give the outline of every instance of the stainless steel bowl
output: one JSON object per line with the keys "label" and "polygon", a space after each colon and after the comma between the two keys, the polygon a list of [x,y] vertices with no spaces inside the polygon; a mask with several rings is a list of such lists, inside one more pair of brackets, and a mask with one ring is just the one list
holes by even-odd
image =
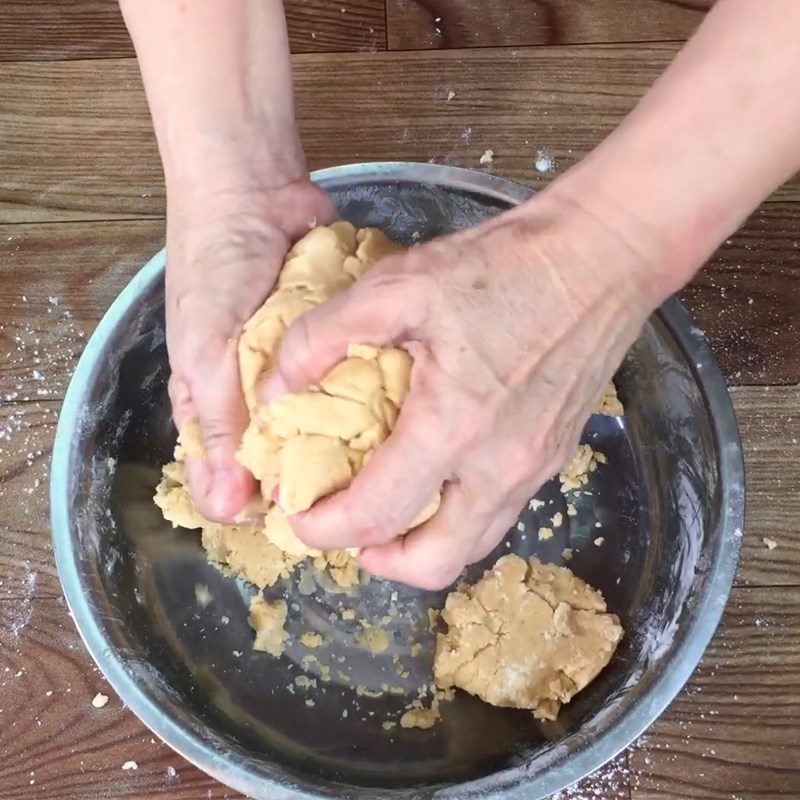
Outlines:
{"label": "stainless steel bowl", "polygon": [[[565,545],[579,550],[570,566],[603,591],[612,610],[621,616],[628,635],[609,668],[552,723],[538,723],[526,712],[491,708],[464,694],[443,707],[443,721],[430,731],[382,731],[379,720],[401,708],[407,697],[360,697],[335,679],[307,696],[287,692],[303,652],[292,645],[280,661],[252,652],[244,605],[252,590],[208,566],[195,533],[170,530],[151,503],[152,490],[175,441],[166,392],[168,368],[164,337],[163,250],[143,268],[108,311],[88,344],[69,387],[60,418],[53,458],[51,500],[54,550],[65,596],[89,651],[125,703],[162,739],[213,777],[254,798],[543,798],[579,779],[614,756],[652,724],[687,680],[719,622],[735,574],[743,522],[744,484],[741,447],[729,396],[709,349],[679,303],[671,299],[649,321],[616,378],[628,412],[624,421],[595,416],[586,431],[587,440],[608,454],[610,464],[596,473],[592,497],[582,497],[578,516],[550,542],[540,543],[513,528],[508,538],[474,573],[509,549],[557,562]],[[472,225],[530,196],[527,188],[484,174],[435,165],[367,164],[320,171],[313,177],[332,194],[343,217],[359,225],[378,225],[408,243]],[[337,598],[324,590],[302,595],[294,582],[274,589],[291,603],[290,630],[324,629],[334,653],[345,654],[355,678],[366,685],[380,683],[390,661],[369,657],[353,645],[352,634],[330,611]],[[444,597],[375,582],[347,603],[375,612],[397,588],[400,603],[416,614]],[[543,489],[551,505],[522,517],[531,531],[564,505],[556,486]],[[413,662],[407,690],[429,677],[430,639],[427,651]],[[205,608],[194,601],[198,583],[208,587],[215,601]],[[601,520],[605,544],[594,548],[595,519]]]}

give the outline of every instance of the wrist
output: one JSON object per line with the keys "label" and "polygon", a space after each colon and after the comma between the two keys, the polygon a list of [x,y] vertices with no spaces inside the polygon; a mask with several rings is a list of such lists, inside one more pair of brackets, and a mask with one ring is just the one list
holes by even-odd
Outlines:
{"label": "wrist", "polygon": [[557,260],[564,264],[574,261],[576,268],[573,283],[579,286],[584,280],[588,284],[581,291],[589,304],[590,298],[615,297],[621,307],[636,307],[644,315],[649,314],[690,279],[692,274],[679,268],[668,258],[661,238],[640,219],[589,190],[592,183],[573,181],[569,172],[520,208],[520,212],[538,220],[547,219],[546,228],[551,232],[550,239],[558,243],[556,247],[567,251]]}

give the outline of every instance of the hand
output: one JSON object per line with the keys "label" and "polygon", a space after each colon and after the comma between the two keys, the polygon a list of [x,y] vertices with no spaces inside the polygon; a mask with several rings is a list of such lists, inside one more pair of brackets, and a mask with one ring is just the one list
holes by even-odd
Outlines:
{"label": "hand", "polygon": [[[327,549],[349,546],[363,547],[360,562],[371,573],[432,590],[451,584],[466,564],[481,559],[496,546],[533,493],[569,459],[593,406],[662,293],[645,259],[590,215],[542,197],[477,228],[443,238],[382,261],[348,291],[302,317],[287,332],[282,344],[277,383],[294,392],[318,381],[345,353],[349,343],[404,346],[414,357],[411,388],[394,431],[348,489],[323,500],[290,520],[299,537],[311,546]],[[402,536],[436,490],[444,484],[442,506],[433,520]]]}
{"label": "hand", "polygon": [[241,392],[237,351],[240,330],[270,292],[291,244],[317,223],[329,222],[334,212],[328,195],[304,178],[265,188],[262,181],[250,181],[240,175],[228,184],[215,179],[209,183],[218,187],[190,197],[170,195],[167,242],[168,258],[166,284],[167,340],[172,371],[169,388],[175,421],[179,428],[194,419],[201,425],[206,459],[187,458],[193,501],[200,512],[209,519],[229,522],[246,504],[257,488],[250,473],[236,462],[234,455],[249,420]]}

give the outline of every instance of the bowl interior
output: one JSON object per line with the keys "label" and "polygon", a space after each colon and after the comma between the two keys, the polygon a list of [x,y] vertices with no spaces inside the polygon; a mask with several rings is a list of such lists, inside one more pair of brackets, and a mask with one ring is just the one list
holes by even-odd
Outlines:
{"label": "bowl interior", "polygon": [[[174,726],[193,737],[202,751],[250,779],[253,796],[418,797],[459,785],[459,797],[485,792],[490,775],[494,788],[530,781],[525,798],[538,797],[544,774],[588,749],[598,738],[617,735],[617,749],[626,746],[619,733],[635,708],[654,702],[654,686],[677,652],[707,590],[703,578],[719,551],[720,484],[717,447],[705,397],[683,350],[660,315],[652,317],[616,377],[627,413],[624,420],[594,416],[583,438],[609,458],[575,502],[578,516],[566,517],[566,503],[553,480],[538,493],[546,506],[523,512],[521,522],[486,560],[470,570],[473,578],[504,553],[534,554],[559,564],[564,547],[574,548],[571,569],[603,591],[610,609],[620,616],[627,634],[610,666],[551,723],[539,723],[527,712],[492,708],[463,693],[442,706],[443,720],[431,730],[382,729],[382,721],[396,719],[421,684],[430,681],[433,637],[427,630],[426,608],[441,606],[446,593],[425,593],[377,580],[349,595],[296,578],[276,585],[268,595],[288,598],[293,642],[280,660],[254,652],[245,607],[254,590],[208,565],[197,533],[171,529],[151,501],[162,463],[169,461],[175,438],[167,395],[168,362],[165,344],[163,281],[159,275],[143,284],[138,301],[123,313],[108,332],[84,389],[83,410],[69,445],[70,524],[64,545],[77,553],[80,587],[114,657],[122,663],[128,682]],[[343,216],[358,225],[378,225],[408,244],[480,222],[508,203],[452,186],[377,180],[328,186]],[[379,618],[393,606],[400,612],[392,648],[375,657],[353,643],[358,624],[340,620],[341,607],[356,609],[356,617]],[[331,680],[305,690],[291,686],[308,651],[296,643],[297,635],[308,630],[321,632],[330,643],[314,653],[330,670]],[[567,521],[551,541],[538,542],[535,532],[559,511]],[[351,683],[375,692],[387,683],[399,693],[374,697],[352,690]],[[422,654],[411,657],[411,642],[423,643]],[[207,589],[213,599],[206,606],[197,600]],[[307,674],[319,676],[319,666],[312,663]],[[396,656],[409,675],[398,675]]]}

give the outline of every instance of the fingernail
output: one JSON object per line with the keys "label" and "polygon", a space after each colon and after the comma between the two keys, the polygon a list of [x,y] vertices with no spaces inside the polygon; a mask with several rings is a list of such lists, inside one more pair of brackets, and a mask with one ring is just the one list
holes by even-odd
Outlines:
{"label": "fingernail", "polygon": [[262,380],[259,392],[262,402],[268,404],[281,395],[288,393],[289,389],[279,372],[275,371]]}

